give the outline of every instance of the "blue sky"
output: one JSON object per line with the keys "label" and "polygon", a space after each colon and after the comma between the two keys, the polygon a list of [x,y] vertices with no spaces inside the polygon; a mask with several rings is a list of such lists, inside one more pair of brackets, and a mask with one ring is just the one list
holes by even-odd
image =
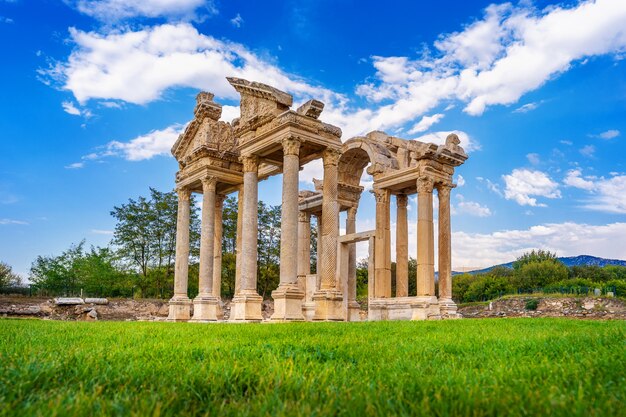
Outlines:
{"label": "blue sky", "polygon": [[[453,267],[482,266],[509,261],[530,248],[547,248],[563,256],[585,254],[626,259],[626,60],[626,4],[623,0],[494,2],[490,1],[395,2],[391,4],[361,1],[271,1],[261,2],[193,0],[78,0],[56,1],[0,0],[0,45],[4,65],[0,66],[0,126],[3,150],[0,154],[0,259],[25,276],[35,256],[55,254],[84,238],[90,244],[107,245],[115,225],[108,212],[129,198],[148,194],[148,186],[171,190],[177,166],[168,149],[192,116],[195,95],[201,90],[212,91],[224,106],[223,120],[237,117],[237,96],[224,77],[237,76],[274,85],[294,95],[295,106],[313,97],[327,103],[321,118],[342,128],[343,140],[376,129],[405,138],[439,142],[452,130],[458,133],[471,158],[457,172],[458,187],[453,194]],[[356,226],[362,231],[373,227],[374,217],[372,196],[364,192]],[[278,205],[280,177],[260,183],[260,199]],[[311,188],[311,178],[321,176],[320,164],[311,164],[301,172],[301,188]],[[415,202],[410,208],[410,251],[415,252]]]}

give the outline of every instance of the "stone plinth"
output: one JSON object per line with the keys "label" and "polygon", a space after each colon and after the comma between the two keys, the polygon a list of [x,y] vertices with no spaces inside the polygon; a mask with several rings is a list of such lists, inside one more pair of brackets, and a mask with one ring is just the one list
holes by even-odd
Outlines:
{"label": "stone plinth", "polygon": [[191,321],[196,322],[209,322],[218,320],[218,316],[220,312],[219,300],[214,296],[202,296],[198,295],[193,301],[194,309],[194,313]]}
{"label": "stone plinth", "polygon": [[313,297],[313,300],[315,304],[315,313],[313,319],[315,321],[341,321],[345,320],[345,315],[343,309],[343,296],[340,291],[333,289],[326,290],[321,290],[316,292]]}
{"label": "stone plinth", "polygon": [[230,322],[259,322],[263,320],[262,313],[262,302],[263,300],[261,296],[255,293],[247,294],[243,292],[237,295],[232,299],[231,305]]}
{"label": "stone plinth", "polygon": [[274,300],[274,313],[271,318],[272,321],[304,321],[305,319],[303,315],[303,300],[305,293],[297,287],[287,287],[279,288],[271,293]]}
{"label": "stone plinth", "polygon": [[441,316],[440,307],[436,297],[434,296],[419,296],[414,298],[414,300],[411,305],[412,311],[412,316],[411,320],[438,320],[442,318]]}
{"label": "stone plinth", "polygon": [[190,313],[190,309],[192,302],[188,297],[178,297],[174,296],[169,302],[169,313],[167,321],[188,321],[191,317]]}
{"label": "stone plinth", "polygon": [[462,318],[460,314],[458,314],[457,310],[457,306],[452,299],[440,299],[438,303],[440,310],[441,317],[444,319],[458,319]]}

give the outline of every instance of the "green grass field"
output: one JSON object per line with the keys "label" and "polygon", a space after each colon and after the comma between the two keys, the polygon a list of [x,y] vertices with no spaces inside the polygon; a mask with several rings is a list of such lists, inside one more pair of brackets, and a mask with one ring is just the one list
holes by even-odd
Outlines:
{"label": "green grass field", "polygon": [[260,324],[255,325],[100,322],[64,322],[0,319],[0,415],[83,416],[116,415],[156,416],[213,415],[321,416],[326,415],[548,416],[626,416],[626,323],[556,319],[496,319],[423,322]]}

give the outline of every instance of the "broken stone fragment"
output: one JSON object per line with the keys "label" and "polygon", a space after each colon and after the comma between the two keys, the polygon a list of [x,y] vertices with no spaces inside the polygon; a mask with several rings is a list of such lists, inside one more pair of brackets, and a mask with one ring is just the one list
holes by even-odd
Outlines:
{"label": "broken stone fragment", "polygon": [[305,103],[297,109],[297,113],[314,119],[318,119],[318,118],[322,112],[324,107],[324,103],[315,99],[311,99]]}

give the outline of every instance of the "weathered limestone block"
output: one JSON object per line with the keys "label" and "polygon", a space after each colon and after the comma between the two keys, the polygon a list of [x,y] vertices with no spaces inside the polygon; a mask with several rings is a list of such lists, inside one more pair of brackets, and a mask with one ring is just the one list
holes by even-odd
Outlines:
{"label": "weathered limestone block", "polygon": [[84,304],[84,300],[82,298],[76,297],[60,297],[58,298],[54,298],[54,303],[57,305],[80,305]]}

